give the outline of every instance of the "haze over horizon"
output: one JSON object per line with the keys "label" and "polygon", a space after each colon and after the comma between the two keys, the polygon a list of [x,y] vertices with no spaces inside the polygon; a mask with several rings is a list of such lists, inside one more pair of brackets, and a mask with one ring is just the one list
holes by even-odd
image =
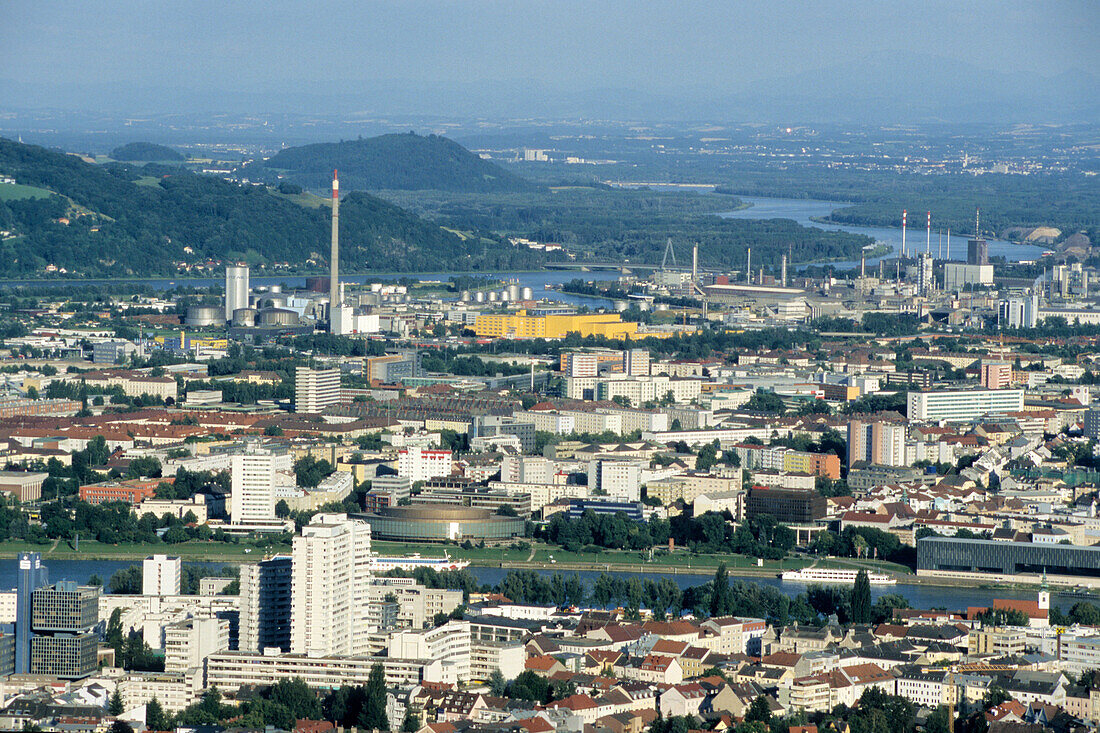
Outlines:
{"label": "haze over horizon", "polygon": [[836,121],[1091,122],[1098,113],[1100,5],[1088,2],[894,2],[828,0],[811,4],[738,3],[522,2],[419,0],[356,3],[339,0],[319,6],[277,0],[263,5],[122,0],[104,6],[15,0],[0,8],[0,104],[9,109],[93,110],[127,114],[189,112],[414,114],[501,117],[604,117],[622,119],[695,119]]}

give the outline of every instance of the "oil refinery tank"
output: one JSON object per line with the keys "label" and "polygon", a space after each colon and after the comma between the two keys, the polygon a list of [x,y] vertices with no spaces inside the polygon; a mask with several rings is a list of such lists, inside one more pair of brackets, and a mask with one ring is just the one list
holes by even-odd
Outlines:
{"label": "oil refinery tank", "polygon": [[486,298],[485,292],[479,290],[474,293],[474,298],[475,302],[480,303],[485,302]]}
{"label": "oil refinery tank", "polygon": [[255,326],[258,312],[256,309],[248,307],[236,309],[233,314],[232,321],[232,326],[237,327],[243,327],[250,328]]}
{"label": "oil refinery tank", "polygon": [[489,291],[488,298],[489,302],[498,302],[500,298],[498,293],[495,291]]}
{"label": "oil refinery tank", "polygon": [[306,278],[306,291],[317,293],[327,293],[329,289],[329,278],[322,276],[312,276]]}
{"label": "oil refinery tank", "polygon": [[217,325],[221,325],[225,323],[224,312],[222,308],[209,306],[193,306],[188,308],[185,320],[185,325],[199,327]]}
{"label": "oil refinery tank", "polygon": [[273,308],[269,308],[259,311],[257,325],[262,327],[267,326],[294,326],[299,325],[300,320],[298,314],[294,311],[285,309]]}
{"label": "oil refinery tank", "polygon": [[521,287],[517,284],[511,284],[507,286],[506,291],[508,296],[508,300],[513,301],[521,300],[522,291]]}
{"label": "oil refinery tank", "polygon": [[534,299],[533,289],[530,287],[522,287],[522,300],[529,301]]}
{"label": "oil refinery tank", "polygon": [[462,290],[460,294],[459,300],[462,302],[467,303],[471,301],[471,294],[469,290]]}
{"label": "oil refinery tank", "polygon": [[273,295],[267,294],[257,299],[256,307],[262,310],[282,308],[286,306],[287,300],[285,296],[278,293]]}

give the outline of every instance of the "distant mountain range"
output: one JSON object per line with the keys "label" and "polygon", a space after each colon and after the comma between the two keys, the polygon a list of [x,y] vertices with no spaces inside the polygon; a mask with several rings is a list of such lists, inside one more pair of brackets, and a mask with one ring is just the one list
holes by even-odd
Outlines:
{"label": "distant mountain range", "polygon": [[421,136],[408,133],[329,143],[320,143],[284,149],[269,159],[248,164],[241,171],[247,178],[274,183],[282,178],[314,190],[325,190],[331,182],[333,170],[338,169],[342,188],[362,190],[443,190],[452,192],[487,193],[532,191],[538,187],[525,179],[477,156],[452,140],[436,135]]}
{"label": "distant mountain range", "polygon": [[[261,186],[239,185],[219,178],[192,173],[175,166],[94,165],[74,156],[0,138],[0,172],[23,185],[0,189],[0,230],[12,232],[0,241],[0,277],[27,277],[43,274],[50,265],[79,276],[149,276],[179,274],[178,263],[245,261],[258,265],[285,263],[297,271],[323,271],[326,267],[331,217],[326,206],[311,196],[285,196]],[[341,268],[346,272],[378,270],[403,271],[506,269],[535,266],[541,261],[535,253],[475,234],[459,236],[367,193],[352,192],[341,203]]]}

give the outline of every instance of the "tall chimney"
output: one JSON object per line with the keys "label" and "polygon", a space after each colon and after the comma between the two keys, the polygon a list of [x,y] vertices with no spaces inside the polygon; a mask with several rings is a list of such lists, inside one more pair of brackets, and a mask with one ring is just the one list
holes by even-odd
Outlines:
{"label": "tall chimney", "polygon": [[903,210],[902,225],[902,235],[901,256],[904,258],[906,255],[906,239],[907,217],[907,210]]}
{"label": "tall chimney", "polygon": [[330,312],[330,325],[335,321],[335,309],[340,305],[339,298],[340,298],[338,268],[339,252],[338,235],[339,185],[336,169],[334,173],[332,188],[332,219],[330,265]]}
{"label": "tall chimney", "polygon": [[787,285],[787,255],[783,254],[781,262],[781,285],[786,288]]}
{"label": "tall chimney", "polygon": [[751,248],[747,248],[746,276],[746,283],[750,285],[752,281],[751,264]]}
{"label": "tall chimney", "polygon": [[698,244],[693,245],[692,279],[693,286],[698,284]]}

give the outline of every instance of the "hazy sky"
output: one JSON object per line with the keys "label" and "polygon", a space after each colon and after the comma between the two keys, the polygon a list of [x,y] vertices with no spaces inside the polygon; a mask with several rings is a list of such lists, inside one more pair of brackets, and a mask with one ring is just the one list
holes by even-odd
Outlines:
{"label": "hazy sky", "polygon": [[[449,83],[532,82],[542,88],[572,91],[609,87],[672,94],[686,89],[719,93],[742,90],[753,82],[839,66],[878,63],[896,53],[934,55],[952,61],[931,70],[950,79],[955,61],[1008,74],[1027,72],[1044,76],[1100,68],[1100,1],[1032,0],[819,0],[800,2],[593,0],[430,0],[342,1],[124,0],[97,2],[2,0],[0,7],[0,80],[10,82],[5,97],[28,95],[28,86],[146,87],[272,93],[332,92],[359,83],[390,81]],[[20,106],[20,99],[0,98],[0,104]]]}

